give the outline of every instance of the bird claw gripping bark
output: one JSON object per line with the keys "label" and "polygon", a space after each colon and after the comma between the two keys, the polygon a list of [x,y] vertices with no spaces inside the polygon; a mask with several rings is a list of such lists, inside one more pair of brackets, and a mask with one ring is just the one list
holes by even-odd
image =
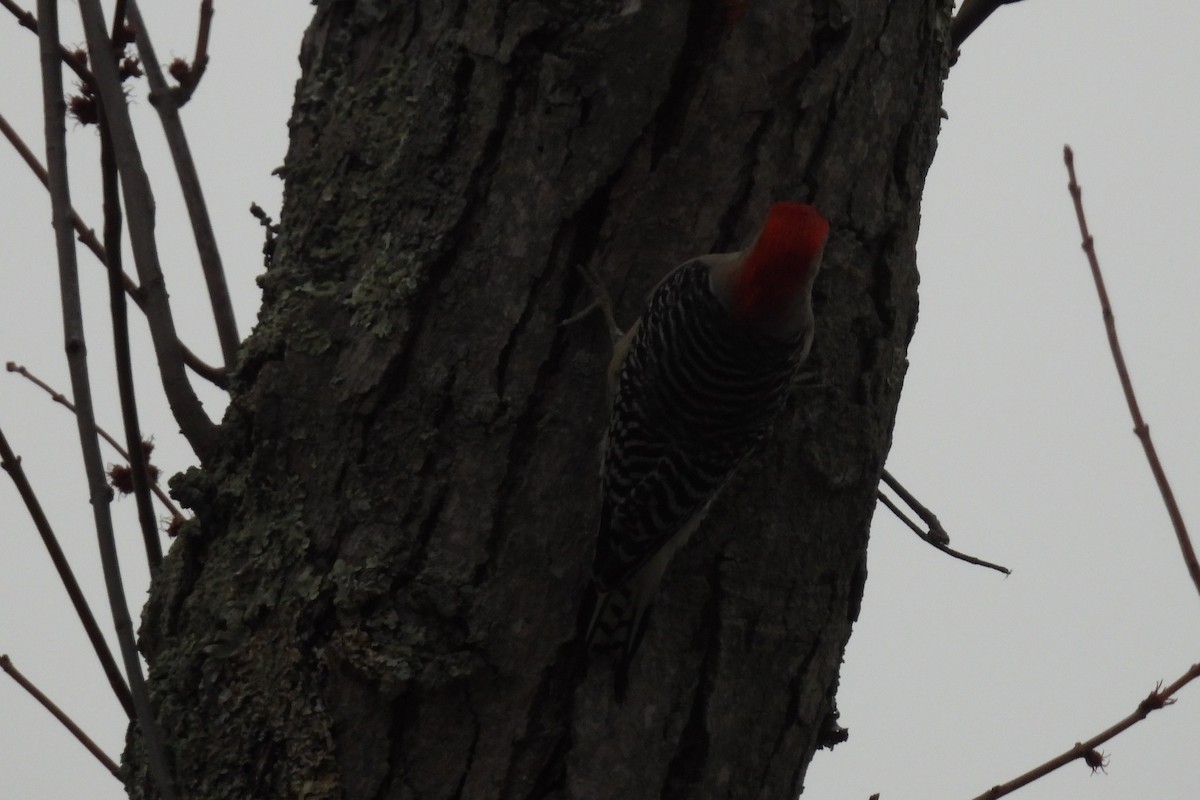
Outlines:
{"label": "bird claw gripping bark", "polygon": [[593,299],[585,308],[559,323],[560,327],[566,327],[580,321],[598,309],[602,312],[609,330],[611,340],[614,345],[626,334],[616,323],[611,297],[605,285],[593,268],[583,264],[577,264],[576,269],[592,292]]}

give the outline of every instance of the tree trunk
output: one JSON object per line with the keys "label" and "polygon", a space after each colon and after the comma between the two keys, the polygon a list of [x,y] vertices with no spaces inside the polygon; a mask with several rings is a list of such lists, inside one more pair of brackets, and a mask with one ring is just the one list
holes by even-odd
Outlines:
{"label": "tree trunk", "polygon": [[[142,632],[154,696],[188,798],[522,798],[795,798],[811,756],[831,727],[838,668],[863,589],[867,539],[916,317],[915,245],[923,180],[935,148],[950,10],[945,0],[694,0],[496,0],[376,3],[321,0],[301,53],[283,217],[257,330],[244,346],[219,460],[172,485],[200,519],[180,536],[155,581]],[[599,444],[607,421],[604,372],[610,346],[600,319],[558,326],[591,299],[574,266],[590,264],[612,290],[621,322],[633,322],[650,287],[687,256],[740,248],[776,199],[814,202],[834,225],[816,293],[817,337],[807,376],[763,451],[742,467],[668,571],[622,704],[613,698],[611,662],[581,658],[575,625],[597,529]]]}

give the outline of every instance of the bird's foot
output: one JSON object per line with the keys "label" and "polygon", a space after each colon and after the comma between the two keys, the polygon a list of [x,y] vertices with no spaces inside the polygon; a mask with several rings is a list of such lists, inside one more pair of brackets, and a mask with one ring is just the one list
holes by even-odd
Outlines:
{"label": "bird's foot", "polygon": [[616,324],[612,301],[606,287],[594,270],[589,266],[580,264],[575,267],[593,294],[592,302],[580,311],[559,323],[560,327],[566,327],[580,321],[597,309],[601,310],[605,318],[611,339],[614,344],[624,336],[624,331]]}

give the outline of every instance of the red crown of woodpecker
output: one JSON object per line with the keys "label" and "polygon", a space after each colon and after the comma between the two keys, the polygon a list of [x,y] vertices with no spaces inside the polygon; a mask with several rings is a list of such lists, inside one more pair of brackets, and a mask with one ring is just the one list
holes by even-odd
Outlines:
{"label": "red crown of woodpecker", "polygon": [[752,321],[778,315],[792,306],[799,292],[810,290],[812,277],[819,265],[830,228],[828,221],[811,205],[786,202],[773,204],[762,229],[751,248],[743,258],[733,292],[736,315],[743,320]]}

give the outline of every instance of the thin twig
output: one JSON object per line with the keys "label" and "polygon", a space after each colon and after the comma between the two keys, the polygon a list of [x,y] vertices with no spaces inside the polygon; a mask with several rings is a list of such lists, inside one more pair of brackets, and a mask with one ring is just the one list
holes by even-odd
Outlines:
{"label": "thin twig", "polygon": [[[109,58],[94,58],[92,64],[98,96],[104,106],[112,136],[128,218],[129,234],[135,263],[146,302],[145,310],[165,395],[181,431],[203,464],[211,459],[217,451],[217,428],[208,416],[187,377],[158,255],[154,232],[154,199],[137,144],[116,64]],[[80,0],[79,4],[89,51],[95,53],[110,53],[111,45],[99,0]],[[130,12],[136,6],[130,2]]]}
{"label": "thin twig", "polygon": [[[110,28],[110,37],[115,43],[119,34],[124,27],[126,20],[126,8],[127,4],[126,0],[116,0],[114,6],[112,22]],[[124,50],[123,45],[113,49],[114,57],[119,57],[118,50]]]}
{"label": "thin twig", "polygon": [[6,471],[21,497],[48,553],[113,691],[130,719],[134,718],[134,708],[129,690],[108,645],[55,534],[17,457],[0,430],[0,466]]}
{"label": "thin twig", "polygon": [[[174,800],[176,796],[160,733],[148,695],[120,571],[110,508],[112,493],[106,481],[97,435],[90,389],[77,262],[69,219],[70,197],[67,167],[62,76],[57,51],[58,21],[56,0],[38,0],[40,56],[47,160],[53,223],[58,261],[65,345],[77,412],[77,423],[106,589],[137,720],[150,769],[163,800]],[[80,2],[91,53],[107,53],[104,19],[98,0]],[[115,66],[109,58],[97,58],[93,65],[102,94],[111,95],[114,82],[120,95]],[[179,354],[173,329],[169,332],[175,355]],[[183,374],[181,359],[177,370]],[[117,100],[124,107],[123,95]]]}
{"label": "thin twig", "polygon": [[[45,169],[37,158],[3,116],[0,114],[0,130],[44,186],[48,188],[48,176]],[[211,366],[203,361],[192,351],[180,342],[180,346],[185,364],[194,372],[222,389],[228,389],[228,375],[224,370]],[[103,267],[107,265],[107,255],[102,245],[92,229],[88,227],[72,207],[69,213],[70,220],[80,240],[95,256]],[[129,275],[122,272],[122,280],[126,293],[145,312],[145,301],[137,285]]]}
{"label": "thin twig", "polygon": [[1002,5],[1014,3],[1021,0],[964,0],[953,19],[951,27],[951,38],[953,48],[958,49],[965,39],[972,33],[996,10]]}
{"label": "thin twig", "polygon": [[[59,45],[60,56],[64,64],[68,66],[75,73],[82,83],[89,85],[94,82],[92,74],[87,68],[85,59],[81,59],[76,53],[64,47]],[[18,21],[20,25],[27,28],[36,35],[38,32],[37,19],[32,13],[24,9],[11,0],[0,0],[0,5],[7,9]]]}
{"label": "thin twig", "polygon": [[[146,452],[142,445],[142,436],[138,415],[129,337],[128,314],[125,295],[121,283],[121,235],[122,219],[117,172],[105,109],[101,103],[99,116],[101,173],[103,202],[105,247],[110,256],[108,274],[110,309],[112,323],[115,365],[123,425],[125,432],[131,482],[150,572],[154,573],[162,562],[162,547],[152,504]],[[121,19],[119,15],[114,19],[114,28]]]}
{"label": "thin twig", "polygon": [[884,469],[882,473],[882,480],[925,522],[928,527],[930,538],[946,546],[950,541],[950,537],[934,513],[918,501],[897,479]]}
{"label": "thin twig", "polygon": [[[0,115],[0,130],[44,186],[48,188],[48,174],[36,156],[2,115]],[[107,263],[107,256],[94,231],[85,224],[73,208],[69,212],[70,220],[80,241],[88,247],[102,263]],[[127,275],[123,275],[123,282],[127,292],[132,296],[136,296],[138,290],[135,282]]]}
{"label": "thin twig", "polygon": [[193,95],[206,70],[209,58],[207,53],[213,13],[213,7],[212,0],[201,0],[195,54],[185,81],[182,81],[176,93],[176,105],[181,108]]}
{"label": "thin twig", "polygon": [[[233,370],[240,341],[224,271],[215,236],[204,199],[200,180],[178,112],[180,101],[171,91],[159,64],[137,2],[128,0],[128,16],[136,32],[137,46],[151,90],[150,101],[158,113],[178,177],[196,242],[197,251],[209,294],[215,323],[226,369]],[[201,9],[202,42],[207,43],[207,23],[202,2]],[[211,19],[211,0],[206,0],[208,7],[207,17]]]}
{"label": "thin twig", "polygon": [[117,763],[104,753],[99,747],[77,724],[30,681],[13,665],[8,655],[4,654],[0,656],[0,668],[50,712],[65,728],[98,759],[114,777],[124,782]]}
{"label": "thin twig", "polygon": [[1108,339],[1122,388],[1134,425],[1134,432],[1140,441],[1174,529],[1184,562],[1196,588],[1200,592],[1200,565],[1172,490],[1151,439],[1149,428],[1141,414],[1116,332],[1115,320],[1096,255],[1093,238],[1089,231],[1081,200],[1081,189],[1076,179],[1072,149],[1068,146],[1064,146],[1064,159],[1069,175],[1068,187],[1072,197],[1082,238],[1082,247],[1087,256],[1098,294]]}
{"label": "thin twig", "polygon": [[1103,765],[1103,757],[1097,753],[1097,748],[1130,727],[1146,718],[1150,713],[1174,702],[1173,696],[1185,685],[1200,675],[1200,663],[1192,665],[1180,678],[1164,689],[1160,685],[1140,702],[1134,712],[1109,728],[1086,741],[1078,743],[1061,754],[1009,782],[993,787],[973,800],[995,800],[1012,792],[1077,759],[1084,759],[1096,769]]}
{"label": "thin twig", "polygon": [[[69,399],[44,382],[22,365],[10,361],[5,364],[8,372],[13,372],[22,376],[49,394],[52,400],[62,405],[73,413],[77,411]],[[160,501],[174,520],[181,522],[185,521],[184,515],[158,483],[152,483],[151,490]],[[132,467],[132,461],[129,451],[103,428],[97,425],[96,433],[103,439]]]}
{"label": "thin twig", "polygon": [[881,492],[877,492],[877,498],[916,534],[924,541],[939,550],[957,559],[976,565],[985,567],[1008,575],[1012,572],[1008,568],[974,557],[951,548],[927,532],[905,515],[903,511],[886,496]]}

